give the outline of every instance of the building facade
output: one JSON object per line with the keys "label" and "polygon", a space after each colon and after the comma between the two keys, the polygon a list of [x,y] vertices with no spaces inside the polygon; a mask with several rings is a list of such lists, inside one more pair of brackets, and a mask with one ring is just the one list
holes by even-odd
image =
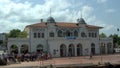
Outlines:
{"label": "building facade", "polygon": [[[9,38],[8,41],[8,49],[9,53],[14,52],[14,53],[37,52],[47,52],[51,54],[53,58],[54,57],[61,57],[70,56],[74,56],[91,55],[89,54],[97,55],[101,53],[105,54],[112,53],[113,51],[113,39],[109,38],[99,38],[99,29],[103,28],[101,27],[92,25],[88,25],[83,18],[81,18],[77,19],[77,23],[63,22],[56,22],[54,18],[53,17],[49,17],[45,23],[42,19],[40,23],[39,23],[26,26],[24,30],[25,30],[28,34],[27,38]],[[104,51],[103,49],[104,47]]]}
{"label": "building facade", "polygon": [[0,50],[7,50],[7,37],[6,33],[0,33]]}

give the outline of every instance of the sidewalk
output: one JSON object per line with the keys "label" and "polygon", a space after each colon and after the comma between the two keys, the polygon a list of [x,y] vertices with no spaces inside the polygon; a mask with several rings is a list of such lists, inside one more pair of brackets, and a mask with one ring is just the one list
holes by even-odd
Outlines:
{"label": "sidewalk", "polygon": [[93,56],[91,60],[89,56],[74,57],[69,57],[59,58],[55,58],[43,61],[28,62],[23,62],[19,64],[13,64],[4,66],[0,66],[0,68],[34,68],[42,66],[48,66],[52,64],[53,65],[58,67],[59,66],[63,66],[67,65],[71,66],[76,65],[82,65],[80,66],[87,65],[99,65],[97,64],[102,63],[103,64],[108,62],[112,64],[120,64],[120,55],[119,54],[116,54],[112,55],[107,55],[97,56]]}

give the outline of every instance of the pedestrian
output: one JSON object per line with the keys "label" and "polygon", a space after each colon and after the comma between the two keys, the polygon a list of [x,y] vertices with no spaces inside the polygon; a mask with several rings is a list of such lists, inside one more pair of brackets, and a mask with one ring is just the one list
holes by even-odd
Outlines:
{"label": "pedestrian", "polygon": [[90,54],[90,59],[92,59],[92,51]]}

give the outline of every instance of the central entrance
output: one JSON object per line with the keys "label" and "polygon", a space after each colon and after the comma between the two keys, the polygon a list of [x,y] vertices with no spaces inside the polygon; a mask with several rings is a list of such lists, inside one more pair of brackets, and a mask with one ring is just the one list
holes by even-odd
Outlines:
{"label": "central entrance", "polygon": [[77,56],[81,56],[82,54],[82,46],[83,45],[79,44],[77,46]]}
{"label": "central entrance", "polygon": [[66,55],[66,47],[63,43],[60,47],[60,55],[61,57],[65,57]]}
{"label": "central entrance", "polygon": [[70,44],[69,47],[68,52],[68,56],[75,56],[75,48],[73,44]]}
{"label": "central entrance", "polygon": [[25,45],[25,44],[21,46],[21,53],[25,53],[23,54],[28,53],[28,45]]}
{"label": "central entrance", "polygon": [[95,55],[95,44],[93,42],[91,45],[91,54],[94,55]]}

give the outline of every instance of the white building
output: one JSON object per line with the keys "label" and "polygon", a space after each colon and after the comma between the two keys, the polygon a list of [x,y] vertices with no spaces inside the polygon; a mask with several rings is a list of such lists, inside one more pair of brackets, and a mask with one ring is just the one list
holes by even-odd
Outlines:
{"label": "white building", "polygon": [[[53,17],[49,17],[46,22],[43,22],[41,19],[41,23],[38,23],[26,26],[24,30],[27,31],[28,35],[28,37],[26,38],[9,38],[8,41],[8,48],[9,52],[13,52],[12,51],[16,53],[27,52],[34,52],[43,51],[48,52],[54,57],[74,56],[90,55],[92,53],[94,55],[96,55],[102,53],[106,54],[108,53],[112,53],[113,51],[113,39],[109,38],[99,38],[99,29],[103,28],[101,27],[92,25],[88,25],[84,20],[83,18],[77,19],[77,23],[65,22],[56,22]],[[101,44],[101,49],[100,47]]]}
{"label": "white building", "polygon": [[7,47],[6,48],[7,42],[7,37],[6,33],[0,33],[0,51],[2,49],[6,49]]}

